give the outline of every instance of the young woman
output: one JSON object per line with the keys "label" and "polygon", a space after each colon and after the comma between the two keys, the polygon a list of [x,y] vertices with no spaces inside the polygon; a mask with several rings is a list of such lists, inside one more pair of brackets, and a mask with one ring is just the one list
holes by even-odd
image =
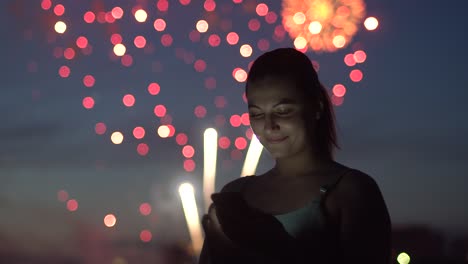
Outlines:
{"label": "young woman", "polygon": [[266,53],[257,58],[251,67],[246,84],[246,93],[251,126],[259,140],[275,160],[275,166],[264,174],[239,178],[227,184],[220,193],[212,194],[213,203],[202,221],[206,236],[199,263],[344,263],[377,264],[390,263],[391,247],[391,223],[383,197],[375,181],[368,175],[358,170],[349,168],[333,160],[333,151],[337,144],[333,110],[326,90],[320,82],[311,62],[304,54],[292,48],[281,48]]}

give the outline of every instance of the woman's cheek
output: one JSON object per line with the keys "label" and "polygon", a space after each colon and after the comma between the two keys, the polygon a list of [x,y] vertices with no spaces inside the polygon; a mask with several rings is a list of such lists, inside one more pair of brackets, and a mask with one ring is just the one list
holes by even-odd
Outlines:
{"label": "woman's cheek", "polygon": [[260,125],[258,121],[250,121],[250,126],[253,132],[259,140],[262,136],[261,129],[261,123]]}

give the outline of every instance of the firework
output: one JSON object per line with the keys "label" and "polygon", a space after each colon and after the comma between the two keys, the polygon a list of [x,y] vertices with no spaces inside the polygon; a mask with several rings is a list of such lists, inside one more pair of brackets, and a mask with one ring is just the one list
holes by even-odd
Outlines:
{"label": "firework", "polygon": [[203,185],[203,189],[205,206],[205,210],[208,211],[209,206],[211,203],[210,195],[215,192],[215,182],[216,170],[217,152],[218,138],[216,129],[211,128],[207,128],[204,133],[204,162]]}
{"label": "firework", "polygon": [[194,189],[192,185],[188,183],[182,183],[179,188],[179,193],[182,203],[185,217],[187,224],[188,229],[191,239],[194,252],[198,255],[202,249],[203,241],[203,236],[201,230],[201,225],[199,219],[199,214],[197,208],[196,202],[195,200]]}
{"label": "firework", "polygon": [[283,19],[283,24],[286,30],[294,40],[294,45],[299,49],[305,49],[308,45],[313,51],[320,52],[332,52],[345,47],[350,43],[365,15],[365,5],[363,0],[310,0],[304,1],[288,0],[284,0],[282,13]]}

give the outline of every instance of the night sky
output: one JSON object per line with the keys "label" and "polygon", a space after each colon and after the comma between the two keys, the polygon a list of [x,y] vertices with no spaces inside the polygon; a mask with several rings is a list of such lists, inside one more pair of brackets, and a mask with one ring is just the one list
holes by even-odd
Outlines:
{"label": "night sky", "polygon": [[[233,127],[229,122],[230,116],[244,114],[247,109],[242,97],[244,84],[233,79],[232,72],[237,67],[247,70],[248,64],[263,52],[256,45],[260,39],[268,39],[270,49],[294,45],[287,33],[281,42],[272,38],[275,27],[281,24],[281,1],[263,0],[279,17],[272,25],[252,11],[242,8],[252,1],[236,4],[231,1],[218,1],[214,13],[203,10],[203,1],[193,1],[185,7],[177,1],[170,1],[168,12],[157,11],[155,1],[103,1],[53,1],[50,10],[42,10],[40,1],[2,1],[0,20],[1,40],[0,150],[0,240],[27,241],[33,246],[34,241],[49,241],[51,247],[62,242],[84,226],[115,238],[137,239],[141,230],[151,230],[154,241],[189,239],[177,188],[184,180],[194,184],[200,208],[203,165],[203,131],[209,127],[216,127],[220,136],[231,138],[231,147],[219,150],[216,189],[239,176],[246,150],[241,150],[241,160],[231,159],[234,138],[245,137],[248,126]],[[361,23],[350,45],[335,52],[316,53],[309,50],[306,54],[319,64],[319,77],[328,88],[342,83],[347,89],[342,105],[335,107],[341,148],[336,155],[337,161],[368,173],[378,182],[386,201],[394,226],[411,224],[426,225],[450,234],[468,231],[467,189],[468,185],[468,125],[466,121],[468,89],[466,1],[439,1],[367,0],[367,16],[376,16],[380,26],[374,31],[367,31]],[[160,138],[155,131],[162,121],[153,112],[155,105],[164,105],[172,118],[175,134],[186,133],[189,145],[194,147],[195,171],[184,171],[184,157],[174,137]],[[83,14],[91,9],[109,11],[118,4],[124,11],[123,18],[113,23],[84,23]],[[112,33],[120,33],[134,64],[128,67],[109,57],[113,46],[109,39]],[[188,38],[197,21],[208,17],[214,21],[198,43]],[[367,55],[365,62],[351,67],[343,63],[344,56],[361,48]],[[67,191],[70,199],[78,200],[79,209],[71,213],[57,197],[59,190]],[[75,44],[77,36],[86,36],[93,47],[92,54],[84,55]],[[145,23],[137,23],[130,10],[139,4],[149,13]],[[194,61],[186,63],[180,54],[190,54],[206,63],[206,69],[200,73],[194,69]],[[76,54],[72,60],[53,56],[56,48],[74,47]],[[137,49],[133,43],[133,37],[143,35],[153,50]],[[263,152],[257,172],[269,170],[274,162]],[[104,227],[103,217],[110,212],[118,218],[114,228]],[[253,54],[245,59],[238,51],[242,43],[253,46]],[[238,32],[239,44],[229,45],[224,38],[229,31]],[[162,33],[155,30],[153,23],[156,18],[164,18],[168,25]],[[61,19],[68,24],[64,35],[54,32],[54,23]],[[113,144],[110,138],[113,131],[121,131],[125,137],[121,145]],[[364,76],[360,82],[350,81],[349,71],[360,68]],[[211,47],[205,39],[211,34],[217,34],[222,38],[219,46]],[[131,131],[139,125],[147,130],[144,139],[135,139]],[[125,107],[121,100],[125,94],[133,94],[136,101],[133,107]],[[138,210],[141,203],[149,203],[153,209],[149,216],[142,216]],[[155,81],[161,87],[159,95],[150,95],[146,87]],[[258,31],[250,31],[246,24],[255,17],[262,24]],[[92,109],[83,108],[82,99],[92,96],[96,102]],[[193,110],[200,105],[206,108],[207,116],[197,119]],[[169,47],[162,46],[160,38],[169,33],[174,40]],[[67,79],[58,75],[59,68],[65,65],[72,70]],[[136,148],[142,142],[150,148],[147,155],[138,155]],[[95,85],[88,88],[83,82],[85,74],[95,77]],[[64,4],[65,12],[60,18],[52,10],[56,4]],[[104,135],[95,133],[95,125],[101,122],[107,126]],[[206,78],[216,80],[216,88],[206,88]],[[214,104],[221,96],[227,104],[221,109]],[[231,21],[231,29],[224,32],[221,21]],[[216,116],[225,116],[225,125],[216,125]]]}

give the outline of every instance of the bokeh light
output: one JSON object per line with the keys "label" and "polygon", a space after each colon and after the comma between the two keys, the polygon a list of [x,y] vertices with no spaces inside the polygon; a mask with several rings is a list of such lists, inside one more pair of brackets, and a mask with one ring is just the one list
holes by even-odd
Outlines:
{"label": "bokeh light", "polygon": [[52,4],[50,0],[42,0],[41,4],[41,8],[44,10],[48,10],[50,9]]}
{"label": "bokeh light", "polygon": [[139,126],[133,129],[133,135],[136,139],[140,139],[144,138],[145,134],[145,129],[143,127]]}
{"label": "bokeh light", "polygon": [[59,69],[59,74],[62,78],[66,78],[69,77],[69,76],[71,72],[70,68],[67,66],[61,66]]}
{"label": "bokeh light", "polygon": [[344,101],[344,97],[338,97],[334,95],[332,95],[331,100],[331,101],[334,106],[338,106],[342,105]]}
{"label": "bokeh light", "polygon": [[220,137],[218,141],[219,147],[222,149],[228,149],[231,143],[229,138],[225,136],[221,137]]}
{"label": "bokeh light", "polygon": [[231,126],[235,127],[239,127],[241,124],[242,123],[241,116],[240,116],[236,114],[235,114],[231,116],[229,121],[230,121]]}
{"label": "bokeh light", "polygon": [[242,152],[238,149],[233,149],[230,154],[231,159],[234,160],[241,160],[243,156]]}
{"label": "bokeh light", "polygon": [[144,216],[147,216],[151,214],[152,208],[150,204],[148,203],[142,203],[141,205],[140,203],[139,210],[140,214]]}
{"label": "bokeh light", "polygon": [[355,54],[347,54],[346,56],[345,54],[344,61],[346,65],[351,67],[352,66],[356,65],[356,61],[354,55]]}
{"label": "bokeh light", "polygon": [[300,50],[306,48],[307,46],[307,41],[304,37],[300,36],[295,38],[294,43],[295,48]]}
{"label": "bokeh light", "polygon": [[235,140],[234,144],[237,149],[242,150],[246,148],[247,146],[247,140],[243,137],[237,137]]}
{"label": "bokeh light", "polygon": [[136,21],[140,22],[141,23],[145,22],[148,16],[146,11],[142,9],[140,9],[136,11],[134,16],[135,16]]}
{"label": "bokeh light", "polygon": [[362,80],[363,76],[363,75],[362,71],[358,69],[355,69],[351,71],[349,75],[350,79],[354,82],[360,82]]}
{"label": "bokeh light", "polygon": [[146,45],[146,41],[145,37],[141,36],[136,36],[134,39],[134,45],[138,48],[144,48]]}
{"label": "bokeh light", "polygon": [[187,172],[191,172],[195,170],[196,165],[194,160],[190,159],[186,159],[184,162],[183,166],[184,168]]}
{"label": "bokeh light", "polygon": [[169,4],[167,0],[159,0],[157,3],[157,7],[159,11],[163,12],[167,12],[168,10]]}
{"label": "bokeh light", "polygon": [[154,114],[158,117],[162,117],[166,115],[166,111],[167,111],[165,106],[163,105],[156,105],[154,109]]}
{"label": "bokeh light", "polygon": [[[120,34],[116,33],[115,33],[111,35],[110,40],[113,45],[121,44],[122,40],[122,36]],[[117,49],[122,49],[122,47],[118,46]],[[126,47],[122,45],[124,49]],[[115,52],[115,46],[114,48],[114,54]],[[126,51],[122,52],[125,53],[125,52]]]}
{"label": "bokeh light", "polygon": [[169,34],[165,34],[161,36],[161,43],[164,47],[168,47],[172,45],[173,41],[173,39],[171,35]]}
{"label": "bokeh light", "polygon": [[124,12],[122,8],[117,6],[118,7],[114,7],[111,12],[113,17],[116,19],[121,19],[123,16]]}
{"label": "bokeh light", "polygon": [[205,117],[207,113],[207,111],[205,107],[201,105],[200,105],[195,108],[194,113],[196,117],[201,118]]}
{"label": "bokeh light", "polygon": [[376,30],[379,24],[377,18],[373,17],[369,17],[364,21],[364,25],[367,30],[371,31]]}
{"label": "bokeh light", "polygon": [[358,50],[354,52],[353,57],[355,62],[357,63],[361,63],[365,62],[365,61],[367,57],[366,53],[362,50]]}
{"label": "bokeh light", "polygon": [[127,54],[126,54],[121,57],[121,63],[123,66],[128,67],[132,66],[133,62],[133,58],[131,55]]}
{"label": "bokeh light", "polygon": [[83,15],[83,19],[86,23],[90,24],[94,22],[96,18],[95,14],[93,12],[89,11],[87,12]]}
{"label": "bokeh light", "polygon": [[64,50],[64,57],[69,60],[72,60],[75,56],[76,53],[75,52],[73,48],[68,48]]}
{"label": "bokeh light", "polygon": [[113,50],[115,54],[115,55],[119,56],[123,56],[124,55],[126,51],[126,48],[123,44],[119,43],[114,46]]}
{"label": "bokeh light", "polygon": [[72,212],[76,211],[78,208],[78,204],[77,200],[73,199],[69,199],[71,200],[68,200],[66,206],[69,211]]}
{"label": "bokeh light", "polygon": [[195,152],[194,148],[191,145],[187,145],[183,147],[182,152],[182,153],[185,158],[192,158],[194,156]]}
{"label": "bokeh light", "polygon": [[69,195],[67,191],[63,190],[59,190],[57,193],[57,198],[60,202],[64,202],[68,200]]}
{"label": "bokeh light", "polygon": [[248,26],[248,27],[250,30],[255,32],[259,30],[261,26],[259,20],[255,18],[254,18],[250,20],[249,19]]}
{"label": "bokeh light", "polygon": [[194,64],[194,67],[197,72],[201,72],[205,71],[207,66],[205,61],[200,59],[198,60],[196,60]]}
{"label": "bokeh light", "polygon": [[169,133],[168,137],[172,137],[174,136],[176,131],[175,132],[175,127],[173,125],[169,124],[167,124],[168,130],[169,128]]}
{"label": "bokeh light", "polygon": [[158,127],[157,131],[158,135],[162,138],[166,138],[169,137],[170,133],[170,130],[168,126],[166,125],[162,125]]}
{"label": "bokeh light", "polygon": [[53,12],[54,10],[54,14],[58,16],[62,16],[65,12],[65,7],[61,4],[59,4],[55,6]]}
{"label": "bokeh light", "polygon": [[309,25],[308,30],[309,28],[310,33],[314,35],[317,34],[319,34],[322,30],[322,24],[318,21],[312,21]]}
{"label": "bokeh light", "polygon": [[116,215],[111,214],[107,214],[104,218],[104,225],[107,227],[114,227],[117,221],[116,217],[114,216]]}
{"label": "bokeh light", "polygon": [[268,7],[265,3],[261,3],[256,6],[256,11],[257,15],[262,16],[266,16],[268,13]]}
{"label": "bokeh light", "polygon": [[191,0],[179,0],[179,1],[182,5],[186,5],[190,4]]}
{"label": "bokeh light", "polygon": [[406,264],[410,263],[410,256],[405,252],[400,252],[402,253],[398,254],[397,259],[398,263],[401,264]]}
{"label": "bokeh light", "polygon": [[93,87],[95,83],[95,78],[91,75],[85,75],[83,78],[83,84],[87,87]]}
{"label": "bokeh light", "polygon": [[226,37],[226,41],[231,45],[236,45],[238,43],[239,39],[239,35],[235,32],[232,32],[228,33]]}
{"label": "bokeh light", "polygon": [[117,144],[121,144],[123,141],[124,137],[122,133],[117,131],[112,133],[111,138],[112,143]]}
{"label": "bokeh light", "polygon": [[244,57],[250,57],[252,54],[253,50],[251,46],[247,44],[245,44],[240,47],[240,54]]}
{"label": "bokeh light", "polygon": [[216,107],[218,108],[222,108],[226,107],[227,103],[225,96],[216,96],[215,98],[215,102],[214,102]]}
{"label": "bokeh light", "polygon": [[152,239],[152,233],[148,230],[144,230],[140,232],[140,239],[142,242],[146,242],[146,243],[151,241]]}
{"label": "bokeh light", "polygon": [[139,143],[137,146],[137,153],[141,156],[146,156],[149,152],[149,146],[145,143]]}
{"label": "bokeh light", "polygon": [[127,94],[123,96],[122,101],[125,106],[130,107],[134,106],[135,102],[135,97],[131,94]]}
{"label": "bokeh light", "polygon": [[208,44],[209,42],[210,46],[214,47],[218,47],[219,46],[221,42],[221,38],[216,34],[211,34],[213,35],[210,35],[208,39]]}
{"label": "bokeh light", "polygon": [[160,31],[164,31],[166,27],[166,23],[164,19],[156,19],[153,24],[153,25],[155,29],[155,30]]}
{"label": "bokeh light", "polygon": [[272,11],[270,11],[270,13],[269,11],[265,17],[265,21],[269,24],[274,24],[277,20],[278,17],[276,13]]}
{"label": "bokeh light", "polygon": [[183,145],[187,144],[188,140],[188,138],[186,134],[184,133],[179,133],[176,137],[176,143],[179,145]]}
{"label": "bokeh light", "polygon": [[245,82],[247,78],[247,72],[244,70],[240,68],[235,68],[233,71],[233,76],[236,81],[241,82]]}
{"label": "bokeh light", "polygon": [[205,0],[204,4],[204,8],[207,12],[211,12],[215,10],[216,8],[216,2],[213,0]]}
{"label": "bokeh light", "polygon": [[249,126],[250,124],[250,118],[248,113],[243,113],[241,116],[241,124],[245,126]]}
{"label": "bokeh light", "polygon": [[160,90],[160,85],[157,83],[150,83],[148,86],[148,91],[151,95],[155,95],[159,94]]}
{"label": "bokeh light", "polygon": [[201,33],[203,33],[207,32],[209,25],[208,27],[208,22],[204,20],[199,20],[196,25],[196,29]]}
{"label": "bokeh light", "polygon": [[337,84],[333,86],[332,90],[333,94],[337,97],[343,97],[345,95],[346,91],[346,89],[344,85],[340,84]]}
{"label": "bokeh light", "polygon": [[95,104],[95,100],[91,97],[85,97],[84,99],[83,97],[82,103],[83,107],[87,109],[91,109],[93,108]]}
{"label": "bokeh light", "polygon": [[264,52],[268,50],[269,50],[270,46],[270,42],[266,39],[260,39],[257,43],[257,45],[258,49]]}
{"label": "bokeh light", "polygon": [[332,42],[335,47],[338,48],[342,48],[347,44],[346,42],[346,38],[342,35],[338,35],[334,37],[333,38]]}
{"label": "bokeh light", "polygon": [[289,0],[283,0],[283,8],[282,12],[283,20],[283,25],[286,30],[293,39],[302,38],[295,46],[303,47],[304,43],[303,38],[309,47],[313,50],[317,52],[323,51],[328,52],[332,52],[349,44],[358,30],[358,27],[364,18],[365,12],[365,4],[363,0],[350,0],[346,1],[336,0],[307,0],[303,1]]}
{"label": "bokeh light", "polygon": [[95,125],[95,130],[96,134],[101,135],[103,135],[105,133],[107,128],[105,124],[101,122],[100,122]]}
{"label": "bokeh light", "polygon": [[54,27],[54,28],[57,33],[62,34],[66,31],[67,27],[67,25],[62,21],[57,21]]}

